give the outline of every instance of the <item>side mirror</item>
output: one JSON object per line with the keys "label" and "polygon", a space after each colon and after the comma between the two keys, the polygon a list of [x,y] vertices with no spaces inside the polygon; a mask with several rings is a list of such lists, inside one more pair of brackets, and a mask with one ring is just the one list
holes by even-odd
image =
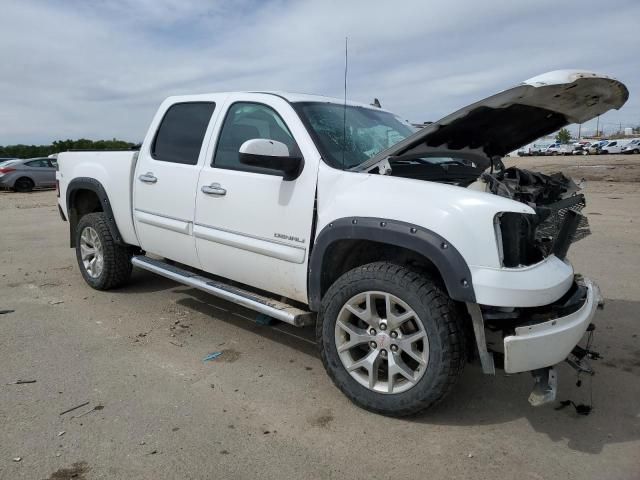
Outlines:
{"label": "side mirror", "polygon": [[288,181],[296,179],[302,172],[304,165],[304,159],[300,156],[294,156],[289,153],[289,149],[284,143],[268,139],[252,139],[244,142],[239,149],[239,157],[240,163],[251,166],[265,168],[279,171],[283,173],[283,180]]}

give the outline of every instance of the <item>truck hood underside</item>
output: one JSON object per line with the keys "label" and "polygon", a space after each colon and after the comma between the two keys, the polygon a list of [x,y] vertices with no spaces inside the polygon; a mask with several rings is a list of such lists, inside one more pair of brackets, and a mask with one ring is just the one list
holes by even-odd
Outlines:
{"label": "truck hood underside", "polygon": [[543,136],[551,133],[571,123],[583,123],[611,109],[618,109],[628,100],[628,91],[624,84],[612,78],[595,73],[564,70],[546,73],[528,80],[519,85],[491,96],[461,109],[427,126],[404,140],[381,152],[354,169],[360,171],[369,171],[392,159],[418,158],[436,150],[472,150],[486,157],[486,165],[477,165],[481,168],[487,168],[492,157],[504,155]]}

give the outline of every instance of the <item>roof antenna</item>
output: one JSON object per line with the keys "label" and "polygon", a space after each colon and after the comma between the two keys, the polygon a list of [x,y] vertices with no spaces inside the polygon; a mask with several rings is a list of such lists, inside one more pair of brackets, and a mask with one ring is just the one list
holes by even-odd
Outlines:
{"label": "roof antenna", "polygon": [[348,37],[345,37],[345,56],[344,79],[344,93],[343,116],[343,138],[342,155],[342,159],[343,171],[345,168],[345,160],[346,138],[346,127],[347,93],[347,84],[348,62]]}

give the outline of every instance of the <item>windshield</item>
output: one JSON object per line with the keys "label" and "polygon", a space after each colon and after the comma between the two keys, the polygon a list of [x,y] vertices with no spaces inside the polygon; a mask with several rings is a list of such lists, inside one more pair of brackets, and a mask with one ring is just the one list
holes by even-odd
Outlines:
{"label": "windshield", "polygon": [[307,102],[294,104],[298,113],[309,128],[323,159],[334,168],[349,169],[361,164],[380,152],[397,143],[415,132],[414,128],[389,112],[363,107],[328,103]]}

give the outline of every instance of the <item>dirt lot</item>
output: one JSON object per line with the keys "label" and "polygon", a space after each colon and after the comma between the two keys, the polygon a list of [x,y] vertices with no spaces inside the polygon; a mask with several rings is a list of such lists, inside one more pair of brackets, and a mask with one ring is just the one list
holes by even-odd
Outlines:
{"label": "dirt lot", "polygon": [[512,157],[505,159],[505,165],[510,166],[516,166],[549,173],[560,171],[577,180],[616,182],[640,182],[640,155],[577,155],[575,156],[518,157]]}
{"label": "dirt lot", "polygon": [[[485,377],[475,365],[469,366],[454,393],[442,405],[416,418],[403,420],[380,417],[355,408],[331,384],[316,353],[311,330],[261,326],[251,320],[256,315],[151,274],[136,271],[131,286],[112,292],[95,292],[85,285],[76,267],[74,252],[68,248],[67,225],[59,220],[53,191],[28,194],[0,193],[0,308],[16,311],[0,315],[0,479],[315,478],[422,478],[623,479],[640,478],[640,283],[640,183],[619,181],[637,174],[640,158],[622,157],[635,166],[633,174],[603,168],[606,175],[619,180],[587,182],[588,206],[593,235],[571,247],[576,269],[598,280],[608,301],[597,317],[596,347],[604,354],[593,380],[594,413],[580,418],[571,408],[557,411],[551,406],[533,409],[525,401],[533,383],[529,375]],[[589,380],[577,389],[575,375],[565,365],[560,366],[559,400],[589,401]],[[585,162],[605,162],[604,157],[566,157],[551,162],[590,172]],[[512,159],[520,165],[537,165],[540,159]],[[202,362],[206,354],[223,351],[218,360]],[[59,413],[85,402],[90,404],[64,415]],[[74,419],[97,405],[105,407]],[[37,380],[33,383],[15,384],[16,380]]]}

